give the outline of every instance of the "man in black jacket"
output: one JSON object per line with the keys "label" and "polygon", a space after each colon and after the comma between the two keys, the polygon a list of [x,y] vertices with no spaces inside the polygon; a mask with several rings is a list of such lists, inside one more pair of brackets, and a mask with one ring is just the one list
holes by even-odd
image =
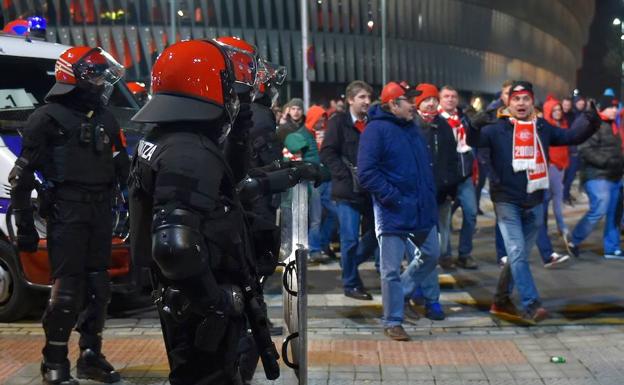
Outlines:
{"label": "man in black jacket", "polygon": [[[460,181],[457,190],[455,205],[461,206],[463,217],[459,240],[457,266],[466,269],[476,269],[478,266],[471,255],[472,249],[472,242],[476,225],[477,211],[475,189],[472,178],[472,171],[474,159],[472,148],[466,144],[466,132],[470,122],[457,107],[459,102],[458,92],[453,87],[446,85],[441,88],[440,95],[440,104],[438,108],[440,115],[451,126],[455,138],[458,161],[458,170]],[[452,250],[450,244],[450,237],[447,237],[448,241],[446,245],[442,245],[442,255],[452,255]],[[450,217],[446,217],[449,222],[448,228],[450,229]]]}
{"label": "man in black jacket", "polygon": [[[356,176],[357,164],[357,155],[360,135],[365,129],[367,113],[371,101],[372,87],[363,81],[354,81],[346,87],[346,96],[349,107],[347,112],[335,114],[329,121],[320,154],[321,160],[330,170],[332,178],[332,199],[336,200],[336,205],[339,224],[342,273],[343,286],[345,295],[352,298],[363,300],[371,300],[372,296],[366,291],[358,272],[358,266],[372,254],[378,245],[374,232],[372,214],[372,204],[369,195],[359,187]],[[360,240],[360,224],[362,220],[363,234]]]}
{"label": "man in black jacket", "polygon": [[622,139],[615,121],[617,110],[617,100],[610,96],[602,96],[600,103],[600,115],[601,119],[600,128],[591,138],[578,147],[581,161],[581,178],[589,198],[590,204],[589,210],[578,223],[573,230],[568,248],[574,256],[579,257],[579,250],[578,246],[593,230],[596,224],[606,215],[606,221],[603,239],[604,255],[605,259],[615,259],[624,260],[624,256],[620,248],[620,240],[616,217],[616,209],[621,187],[624,164],[624,157],[622,153]]}
{"label": "man in black jacket", "polygon": [[[431,84],[421,83],[415,89],[422,92],[414,98],[414,104],[417,110],[415,117],[416,123],[420,127],[427,142],[433,163],[433,171],[435,179],[439,212],[439,219],[440,245],[447,245],[450,234],[450,212],[451,202],[455,198],[459,181],[458,165],[459,161],[453,130],[444,118],[439,115],[437,110],[439,99],[438,88]],[[450,255],[440,255],[438,262],[443,269],[454,269],[454,264]]]}
{"label": "man in black jacket", "polygon": [[[548,189],[547,159],[549,146],[576,144],[582,143],[593,134],[599,123],[595,112],[576,120],[570,129],[562,129],[551,125],[543,119],[536,117],[534,110],[534,97],[532,84],[524,81],[515,81],[511,87],[507,112],[510,114],[501,115],[497,121],[480,129],[470,126],[468,133],[468,145],[489,149],[489,161],[492,167],[491,171],[490,191],[496,213],[496,217],[508,254],[508,260],[501,273],[494,302],[490,310],[491,314],[520,317],[531,324],[546,319],[549,314],[542,306],[530,269],[528,258],[535,243],[537,232],[543,218],[542,206],[544,191]],[[521,298],[523,310],[521,315],[511,300],[511,288],[515,283]]]}

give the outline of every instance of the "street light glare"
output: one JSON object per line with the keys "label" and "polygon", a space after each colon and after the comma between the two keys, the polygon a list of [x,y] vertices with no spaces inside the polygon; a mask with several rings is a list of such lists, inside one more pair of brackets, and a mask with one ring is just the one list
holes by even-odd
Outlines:
{"label": "street light glare", "polygon": [[621,24],[621,20],[620,19],[616,17],[613,21],[613,25],[619,25]]}

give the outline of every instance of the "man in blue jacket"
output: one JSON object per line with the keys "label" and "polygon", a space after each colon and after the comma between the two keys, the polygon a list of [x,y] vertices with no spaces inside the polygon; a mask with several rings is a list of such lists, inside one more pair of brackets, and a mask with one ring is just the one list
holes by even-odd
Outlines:
{"label": "man in blue jacket", "polygon": [[[542,204],[544,192],[548,189],[547,159],[549,146],[576,144],[582,143],[594,133],[600,123],[597,113],[593,111],[578,118],[570,129],[564,130],[550,125],[543,119],[535,117],[532,83],[516,80],[511,86],[508,109],[509,115],[500,116],[496,121],[478,130],[471,126],[468,133],[468,142],[470,146],[489,149],[490,179],[490,191],[499,227],[508,253],[508,260],[501,273],[493,304],[490,313],[506,317],[521,317],[525,322],[534,323],[547,318],[548,313],[542,306],[529,266],[528,257],[535,243],[537,232],[543,218]],[[510,298],[513,283],[517,286],[524,312],[519,313]]]}
{"label": "man in blue jacket", "polygon": [[[394,82],[389,82],[382,90],[380,105],[373,106],[369,111],[369,123],[360,138],[358,157],[358,176],[361,186],[372,194],[375,218],[375,225],[380,247],[380,261],[384,333],[394,340],[406,341],[410,338],[402,327],[405,299],[434,272],[440,251],[437,230],[437,207],[432,162],[425,140],[413,122],[414,110],[409,98],[418,94]],[[422,286],[427,305],[435,304],[439,307],[439,284]],[[405,256],[410,262],[407,269],[401,274],[401,262]]]}

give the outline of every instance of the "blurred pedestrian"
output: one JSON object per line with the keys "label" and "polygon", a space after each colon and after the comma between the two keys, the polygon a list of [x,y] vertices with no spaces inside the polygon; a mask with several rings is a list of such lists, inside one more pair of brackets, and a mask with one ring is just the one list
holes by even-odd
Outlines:
{"label": "blurred pedestrian", "polygon": [[[549,268],[564,262],[570,259],[568,255],[555,252],[548,234],[548,218],[549,204],[552,199],[553,211],[556,220],[557,228],[564,241],[564,244],[568,242],[568,235],[569,231],[564,220],[562,207],[563,203],[563,179],[564,171],[568,166],[569,162],[567,146],[551,146],[549,149],[549,162],[548,166],[549,188],[544,195],[544,204],[543,223],[538,230],[537,245],[545,267]],[[563,113],[563,108],[556,99],[552,98],[544,102],[544,117],[547,122],[556,127],[567,129],[568,125]]]}
{"label": "blurred pedestrian", "polygon": [[578,257],[580,252],[579,246],[593,230],[598,222],[606,216],[603,237],[604,259],[624,259],[620,246],[620,233],[616,220],[616,211],[624,170],[624,156],[622,152],[622,139],[615,123],[618,102],[614,97],[602,95],[599,106],[601,123],[598,131],[586,142],[579,146],[579,155],[582,161],[581,170],[581,180],[589,199],[589,210],[576,225],[572,233],[568,247],[571,254]]}
{"label": "blurred pedestrian", "polygon": [[[440,117],[438,113],[439,94],[436,86],[426,83],[418,84],[415,90],[421,93],[414,98],[414,105],[416,109],[415,120],[427,142],[427,146],[431,156],[436,192],[436,199],[439,209],[438,230],[440,234],[440,245],[446,245],[450,234],[450,215],[451,204],[456,195],[459,178],[458,166],[459,160],[456,148],[456,144],[453,134],[453,130],[444,118]],[[452,256],[440,253],[438,264],[444,269],[454,269],[455,267]]]}
{"label": "blurred pedestrian", "polygon": [[[462,226],[460,232],[458,250],[458,257],[455,265],[465,269],[475,269],[479,267],[472,257],[473,239],[476,226],[477,214],[475,187],[472,180],[474,157],[472,149],[466,142],[466,131],[469,124],[468,120],[458,108],[459,98],[458,91],[451,86],[445,84],[440,91],[440,103],[438,110],[440,115],[452,128],[455,140],[458,159],[457,167],[459,175],[459,183],[457,189],[456,200],[462,209]],[[452,255],[450,244],[450,235],[446,244],[441,240],[443,255]],[[451,215],[447,218],[449,230],[451,223]]]}
{"label": "blurred pedestrian", "polygon": [[[571,187],[576,177],[576,175],[581,165],[581,161],[578,152],[577,146],[568,146],[569,154],[569,165],[564,174],[564,182],[563,197],[566,204],[573,206],[575,201],[577,200],[575,196],[570,193]],[[586,110],[586,101],[584,97],[580,95],[576,95],[573,100],[573,108],[572,112],[569,116],[573,117],[567,122],[571,126],[576,118]]]}

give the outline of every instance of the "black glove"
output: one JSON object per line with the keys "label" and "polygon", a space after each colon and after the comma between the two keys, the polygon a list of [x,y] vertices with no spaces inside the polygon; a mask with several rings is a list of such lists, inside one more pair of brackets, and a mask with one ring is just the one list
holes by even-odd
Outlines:
{"label": "black glove", "polygon": [[232,284],[221,284],[220,287],[223,293],[224,303],[224,312],[229,316],[234,317],[238,317],[242,316],[245,307],[243,293],[240,287]]}
{"label": "black glove", "polygon": [[585,115],[591,126],[596,130],[600,127],[601,121],[598,111],[594,102],[592,101],[591,100],[589,108],[585,111],[583,112]]}
{"label": "black glove", "polygon": [[253,126],[253,122],[252,118],[253,114],[251,107],[249,103],[241,103],[238,114],[232,126],[232,136],[240,138],[241,137],[247,137],[249,131]]}
{"label": "black glove", "polygon": [[35,252],[38,248],[39,236],[34,224],[33,213],[32,207],[27,209],[14,210],[13,213],[17,228],[17,246],[20,251],[31,252]]}
{"label": "black glove", "polygon": [[471,120],[471,124],[474,128],[479,129],[480,129],[487,125],[491,123],[490,118],[487,112],[483,111],[474,115],[472,119]]}
{"label": "black glove", "polygon": [[324,177],[319,165],[313,163],[307,162],[290,162],[296,168],[299,173],[301,179],[309,181],[314,182],[314,187],[318,187],[324,180]]}

